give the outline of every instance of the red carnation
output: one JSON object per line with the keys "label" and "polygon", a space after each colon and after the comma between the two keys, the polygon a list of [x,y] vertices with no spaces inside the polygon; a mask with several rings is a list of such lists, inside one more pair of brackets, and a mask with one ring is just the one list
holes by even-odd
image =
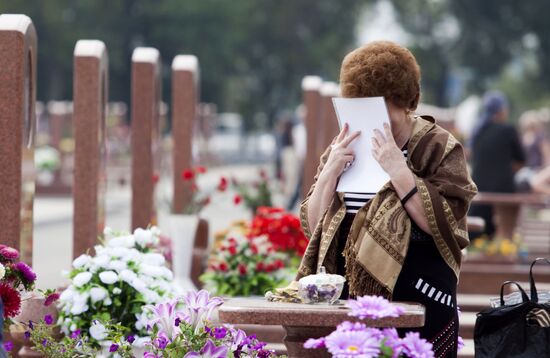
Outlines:
{"label": "red carnation", "polygon": [[8,285],[4,284],[0,284],[0,297],[3,303],[4,307],[4,318],[10,318],[14,317],[20,313],[21,303],[21,298],[19,294],[15,289]]}
{"label": "red carnation", "polygon": [[242,199],[240,195],[235,195],[234,199],[234,203],[235,205],[239,205],[241,203]]}
{"label": "red carnation", "polygon": [[228,249],[229,253],[232,255],[236,255],[237,251],[236,247],[234,246],[230,246]]}
{"label": "red carnation", "polygon": [[193,170],[189,169],[182,171],[182,178],[185,180],[192,180],[194,178],[194,174]]}
{"label": "red carnation", "polygon": [[238,270],[240,275],[245,275],[247,273],[247,269],[245,265],[241,263],[241,264],[238,265]]}
{"label": "red carnation", "polygon": [[0,249],[0,255],[9,260],[14,260],[19,258],[19,252],[15,249],[8,246],[5,246]]}
{"label": "red carnation", "polygon": [[278,269],[283,268],[284,266],[284,262],[283,264],[282,260],[278,259],[276,261],[275,259],[274,266]]}
{"label": "red carnation", "polygon": [[264,263],[262,262],[258,262],[256,265],[256,271],[260,272],[264,270]]}
{"label": "red carnation", "polygon": [[219,268],[220,271],[225,272],[228,270],[228,267],[226,263],[225,262],[221,262],[223,263],[220,263],[218,268]]}
{"label": "red carnation", "polygon": [[222,192],[226,190],[228,185],[228,182],[226,178],[225,177],[221,177],[218,186],[218,190]]}
{"label": "red carnation", "polygon": [[200,166],[195,169],[197,173],[203,174],[206,173],[207,169],[205,167],[201,166]]}

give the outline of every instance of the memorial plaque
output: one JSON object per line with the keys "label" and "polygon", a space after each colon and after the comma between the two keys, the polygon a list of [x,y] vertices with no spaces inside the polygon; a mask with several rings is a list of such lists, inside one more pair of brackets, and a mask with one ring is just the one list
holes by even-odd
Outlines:
{"label": "memorial plaque", "polygon": [[37,35],[31,19],[24,15],[17,15],[5,14],[0,16],[0,167],[2,171],[0,178],[0,226],[2,230],[0,237],[0,243],[14,247],[21,251],[21,259],[32,265],[32,248],[34,181],[34,147],[36,87],[36,69]]}
{"label": "memorial plaque", "polygon": [[106,170],[105,131],[106,111],[108,99],[108,60],[106,47],[102,41],[94,40],[81,40],[76,43],[74,54],[74,109],[73,120],[74,124],[75,158],[73,195],[74,201],[73,252],[73,257],[78,257],[96,244],[98,236],[102,234],[105,221],[104,205],[106,185]]}
{"label": "memorial plaque", "polygon": [[321,78],[317,76],[305,76],[302,82],[303,101],[306,110],[304,123],[306,130],[306,156],[304,162],[302,187],[301,196],[305,197],[313,183],[317,167],[319,162],[319,158],[317,154],[317,143],[320,133],[317,127],[319,123],[321,98],[319,91],[322,84]]}
{"label": "memorial plaque", "polygon": [[172,209],[174,213],[183,213],[184,209],[189,203],[192,198],[192,182],[182,180],[181,173],[186,169],[193,167],[192,148],[192,143],[194,136],[195,123],[197,116],[199,71],[199,67],[197,57],[190,55],[177,55],[172,62],[172,125],[173,147],[173,202]]}
{"label": "memorial plaque", "polygon": [[148,47],[139,47],[134,50],[132,57],[132,110],[131,135],[132,157],[132,216],[131,220],[132,230],[139,227],[145,228],[152,223],[156,223],[156,217],[154,197],[155,182],[154,178],[157,173],[156,169],[159,164],[159,119],[161,92],[160,64],[160,55],[157,49]]}

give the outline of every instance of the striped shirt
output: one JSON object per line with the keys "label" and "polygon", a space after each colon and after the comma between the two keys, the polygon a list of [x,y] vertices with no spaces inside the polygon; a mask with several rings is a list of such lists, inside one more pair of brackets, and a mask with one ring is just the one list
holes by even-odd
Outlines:
{"label": "striped shirt", "polygon": [[[371,199],[377,194],[375,193],[370,193],[344,192],[344,202],[346,206],[346,212],[352,214],[356,214],[359,210],[362,207]],[[407,149],[403,149],[402,151],[405,158],[407,157],[408,153]]]}

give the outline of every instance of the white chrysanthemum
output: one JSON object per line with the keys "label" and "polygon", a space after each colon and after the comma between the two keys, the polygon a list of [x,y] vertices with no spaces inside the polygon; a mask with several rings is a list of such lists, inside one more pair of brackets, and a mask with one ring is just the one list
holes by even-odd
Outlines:
{"label": "white chrysanthemum", "polygon": [[140,279],[139,278],[135,278],[130,284],[131,286],[135,288],[138,292],[143,293],[147,288],[146,284]]}
{"label": "white chrysanthemum", "polygon": [[136,241],[137,244],[143,247],[153,243],[154,239],[153,233],[149,230],[145,230],[141,228],[137,228],[134,232],[134,237]]}
{"label": "white chrysanthemum", "polygon": [[141,313],[134,315],[136,316],[136,320],[135,327],[137,330],[141,330],[147,327],[147,325],[150,319],[148,311],[142,311]]}
{"label": "white chrysanthemum", "polygon": [[147,276],[155,278],[164,276],[164,272],[160,266],[155,266],[147,264],[142,264],[140,267],[140,272]]}
{"label": "white chrysanthemum", "polygon": [[109,227],[105,227],[103,233],[103,235],[106,240],[109,239],[115,235],[115,232]]}
{"label": "white chrysanthemum", "polygon": [[128,255],[130,249],[125,247],[113,247],[109,249],[109,256],[112,258],[121,258],[126,256],[127,255]]}
{"label": "white chrysanthemum", "polygon": [[77,287],[81,287],[88,283],[91,279],[92,277],[92,273],[88,272],[82,272],[78,274],[73,278],[73,284]]}
{"label": "white chrysanthemum", "polygon": [[6,271],[4,266],[0,263],[0,280],[4,278],[5,274]]}
{"label": "white chrysanthemum", "polygon": [[86,254],[82,254],[73,261],[73,267],[78,269],[86,265],[87,264],[92,260],[91,256],[90,256]]}
{"label": "white chrysanthemum", "polygon": [[108,295],[108,291],[101,287],[93,287],[90,291],[90,296],[93,303],[104,300]]}
{"label": "white chrysanthemum", "polygon": [[115,287],[112,292],[113,294],[118,295],[123,292],[122,291],[120,288],[116,287]]}
{"label": "white chrysanthemum", "polygon": [[110,306],[112,304],[112,300],[108,297],[103,301],[103,304],[106,306]]}
{"label": "white chrysanthemum", "polygon": [[136,273],[132,271],[127,269],[120,272],[120,277],[121,279],[129,284],[131,284],[133,280],[137,277]]}
{"label": "white chrysanthemum", "polygon": [[106,284],[112,284],[118,281],[118,274],[113,271],[104,271],[99,274],[100,281]]}
{"label": "white chrysanthemum", "polygon": [[108,240],[107,242],[107,246],[111,248],[120,248],[118,247],[127,248],[131,248],[135,246],[135,240],[133,236],[129,235],[126,236],[114,237]]}
{"label": "white chrysanthemum", "polygon": [[89,330],[90,336],[96,340],[101,341],[107,338],[107,331],[106,327],[97,321],[94,321]]}
{"label": "white chrysanthemum", "polygon": [[165,259],[163,255],[158,253],[146,253],[148,254],[144,254],[142,258],[142,262],[146,264],[160,266],[165,264]]}
{"label": "white chrysanthemum", "polygon": [[158,293],[152,290],[146,289],[143,293],[145,301],[152,304],[155,304],[162,300]]}
{"label": "white chrysanthemum", "polygon": [[120,272],[126,269],[127,267],[127,266],[126,262],[119,260],[114,260],[109,263],[109,269],[114,270],[118,272]]}
{"label": "white chrysanthemum", "polygon": [[74,315],[79,315],[83,313],[88,311],[89,307],[87,304],[79,303],[74,303],[70,309],[70,313]]}
{"label": "white chrysanthemum", "polygon": [[98,268],[105,268],[105,269],[109,267],[110,259],[110,257],[104,253],[93,258],[93,260],[92,267],[97,269]]}

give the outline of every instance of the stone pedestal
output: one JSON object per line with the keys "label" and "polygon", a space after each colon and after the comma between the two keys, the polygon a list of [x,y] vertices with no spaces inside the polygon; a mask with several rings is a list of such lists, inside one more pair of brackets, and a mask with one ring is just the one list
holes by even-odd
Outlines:
{"label": "stone pedestal", "polygon": [[369,319],[361,320],[348,316],[350,310],[344,305],[317,305],[269,302],[262,298],[233,298],[226,301],[219,309],[219,318],[223,323],[238,324],[267,325],[282,325],[286,331],[284,341],[289,358],[326,357],[327,353],[320,350],[303,349],[303,344],[309,338],[319,338],[327,335],[334,330],[337,325],[344,321],[360,321],[371,327],[394,327],[398,328],[415,327],[420,327],[424,325],[425,317],[425,309],[422,305],[411,303],[393,303],[404,308],[406,313],[399,317],[391,317],[375,320]]}
{"label": "stone pedestal", "polygon": [[305,109],[306,146],[306,154],[304,162],[302,188],[301,192],[303,198],[307,194],[314,181],[315,174],[319,163],[319,157],[317,153],[318,142],[320,133],[318,125],[319,125],[320,109],[321,97],[319,91],[322,84],[321,78],[316,76],[305,76],[302,82],[303,98]]}
{"label": "stone pedestal", "polygon": [[102,234],[105,221],[104,203],[106,186],[106,176],[105,123],[108,93],[108,63],[106,47],[103,42],[96,40],[79,40],[76,45],[74,53],[74,110],[73,114],[75,147],[74,182],[73,188],[74,208],[73,243],[73,257],[77,257],[95,245],[98,237]]}
{"label": "stone pedestal", "polygon": [[0,181],[0,226],[2,230],[2,243],[13,247],[21,251],[22,260],[32,265],[32,231],[34,187],[34,165],[33,140],[35,129],[36,72],[37,37],[35,29],[31,19],[24,15],[0,15],[0,166],[1,170]]}
{"label": "stone pedestal", "polygon": [[160,69],[161,71],[160,55],[157,49],[146,47],[139,47],[134,50],[132,58],[132,110],[131,135],[132,157],[132,215],[131,222],[132,230],[139,227],[145,228],[150,224],[156,222],[156,216],[154,200],[154,182],[155,168],[159,165],[158,150],[160,133],[159,132],[159,119],[161,92]]}
{"label": "stone pedestal", "polygon": [[172,126],[173,148],[173,185],[174,189],[172,209],[174,213],[182,213],[192,199],[192,181],[184,181],[181,176],[183,171],[192,167],[193,163],[192,152],[192,144],[194,136],[193,130],[195,125],[197,114],[199,67],[197,58],[192,55],[177,55],[172,62]]}

